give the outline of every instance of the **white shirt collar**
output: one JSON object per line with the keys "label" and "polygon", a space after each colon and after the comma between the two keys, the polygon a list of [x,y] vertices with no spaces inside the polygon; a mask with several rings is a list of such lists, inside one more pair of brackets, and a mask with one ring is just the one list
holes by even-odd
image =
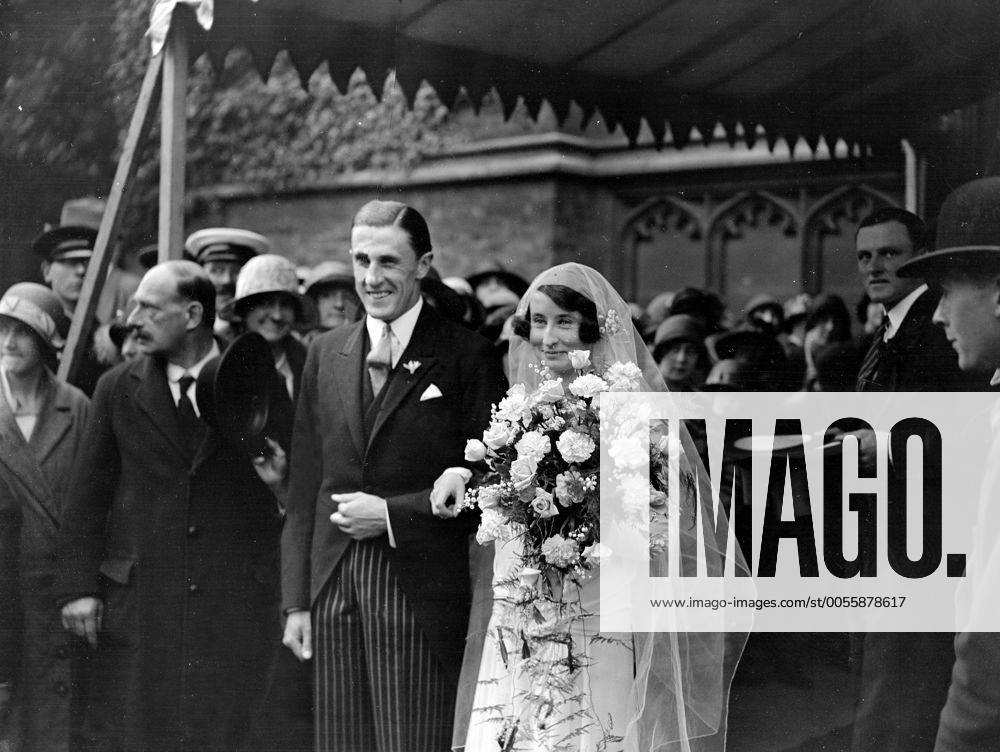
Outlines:
{"label": "white shirt collar", "polygon": [[283,380],[290,398],[294,399],[294,375],[288,360],[287,353],[283,352],[275,363],[276,370]]}
{"label": "white shirt collar", "polygon": [[889,341],[897,332],[908,312],[917,299],[928,289],[928,284],[922,284],[895,304],[891,309],[886,310],[886,315],[888,319],[888,323],[884,337],[884,341]]}
{"label": "white shirt collar", "polygon": [[997,369],[992,376],[990,382],[991,387],[995,386],[1000,385],[1000,369]]}
{"label": "white shirt collar", "polygon": [[[391,322],[389,322],[391,331],[395,341],[393,345],[393,367],[395,367],[409,344],[423,305],[423,300],[421,295],[414,306],[406,312]],[[374,346],[382,337],[386,322],[366,315],[366,325],[369,341]]]}
{"label": "white shirt collar", "polygon": [[196,379],[204,366],[213,358],[221,354],[217,343],[213,338],[212,346],[206,355],[200,360],[192,366],[187,368],[170,362],[167,363],[166,372],[168,380],[172,384],[177,384],[183,376],[188,375]]}

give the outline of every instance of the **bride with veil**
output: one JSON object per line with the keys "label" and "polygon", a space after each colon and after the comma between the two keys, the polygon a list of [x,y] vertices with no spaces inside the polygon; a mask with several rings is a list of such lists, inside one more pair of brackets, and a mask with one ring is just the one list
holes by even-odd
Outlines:
{"label": "bride with veil", "polygon": [[[537,596],[537,571],[526,558],[525,528],[516,524],[498,526],[485,512],[478,539],[494,545],[491,592],[480,600],[488,611],[473,615],[457,705],[454,748],[474,752],[495,751],[572,752],[720,752],[725,749],[725,726],[729,687],[746,634],[686,633],[682,616],[670,632],[616,634],[599,632],[600,569],[566,577],[544,597]],[[657,367],[631,320],[629,306],[600,273],[582,264],[568,263],[548,269],[534,280],[517,307],[509,353],[509,374],[513,392],[531,394],[548,380],[561,379],[568,384],[584,369],[598,374],[611,366],[627,366],[634,376],[633,390],[647,392],[667,392]],[[464,477],[448,471],[436,482],[431,501],[437,515],[449,516],[455,513],[447,502],[465,495]],[[706,472],[685,430],[680,430],[682,461],[701,483]],[[701,520],[715,519],[710,493],[689,493],[681,504],[702,505]],[[663,565],[652,552],[651,571]]]}

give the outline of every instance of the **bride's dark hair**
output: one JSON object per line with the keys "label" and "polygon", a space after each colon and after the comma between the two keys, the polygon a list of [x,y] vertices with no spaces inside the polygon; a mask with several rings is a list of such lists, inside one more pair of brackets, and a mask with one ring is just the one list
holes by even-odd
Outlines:
{"label": "bride's dark hair", "polygon": [[[580,313],[582,317],[579,333],[580,341],[584,344],[592,344],[598,341],[601,335],[595,303],[584,295],[569,287],[562,285],[541,285],[536,289],[547,296],[559,307],[567,311]],[[525,340],[529,340],[530,332],[530,320],[531,312],[529,304],[524,316],[516,315],[513,321],[513,333]]]}

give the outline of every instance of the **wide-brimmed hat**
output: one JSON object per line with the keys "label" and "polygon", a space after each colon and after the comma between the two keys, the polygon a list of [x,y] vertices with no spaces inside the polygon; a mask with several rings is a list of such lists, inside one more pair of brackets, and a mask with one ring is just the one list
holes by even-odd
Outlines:
{"label": "wide-brimmed hat", "polygon": [[263,254],[250,259],[239,272],[235,287],[235,296],[218,314],[225,320],[240,318],[254,298],[258,296],[279,293],[288,295],[295,303],[297,316],[301,318],[303,311],[303,299],[298,290],[298,280],[294,264],[287,258],[274,254]]}
{"label": "wide-brimmed hat", "polygon": [[185,243],[185,250],[196,262],[203,265],[211,261],[229,261],[243,264],[259,254],[271,253],[272,245],[269,239],[255,232],[236,228],[214,227],[196,231],[189,236]]}
{"label": "wide-brimmed hat", "polygon": [[975,273],[1000,274],[1000,177],[988,177],[969,182],[954,190],[946,199],[938,217],[935,251],[921,255],[900,266],[897,272],[899,276],[935,280],[948,273]]}
{"label": "wide-brimmed hat", "polygon": [[58,298],[50,288],[37,283],[23,282],[11,286],[0,299],[0,315],[23,323],[31,328],[45,345],[54,353],[63,347],[65,340],[60,332],[68,330],[68,321]]}
{"label": "wide-brimmed hat", "polygon": [[653,339],[653,357],[658,362],[663,358],[671,344],[680,341],[686,341],[695,344],[704,352],[705,348],[705,331],[700,321],[694,317],[686,314],[677,314],[666,318],[658,327]]}
{"label": "wide-brimmed hat", "polygon": [[315,296],[324,288],[333,287],[348,287],[353,290],[355,285],[353,266],[348,260],[328,260],[322,262],[310,270],[304,281],[303,288],[305,294]]}
{"label": "wide-brimmed hat", "polygon": [[35,238],[31,245],[33,251],[47,261],[60,261],[89,260],[92,255],[98,232],[93,228],[81,225],[64,225],[44,232]]}

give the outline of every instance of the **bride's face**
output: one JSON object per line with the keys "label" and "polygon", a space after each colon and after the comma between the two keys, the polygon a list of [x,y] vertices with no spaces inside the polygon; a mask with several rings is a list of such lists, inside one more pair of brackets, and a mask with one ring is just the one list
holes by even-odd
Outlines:
{"label": "bride's face", "polygon": [[580,339],[580,325],[583,319],[582,313],[564,310],[543,293],[535,291],[530,301],[530,342],[539,355],[542,365],[547,367],[556,374],[567,374],[573,371],[568,355],[571,350],[588,349]]}

